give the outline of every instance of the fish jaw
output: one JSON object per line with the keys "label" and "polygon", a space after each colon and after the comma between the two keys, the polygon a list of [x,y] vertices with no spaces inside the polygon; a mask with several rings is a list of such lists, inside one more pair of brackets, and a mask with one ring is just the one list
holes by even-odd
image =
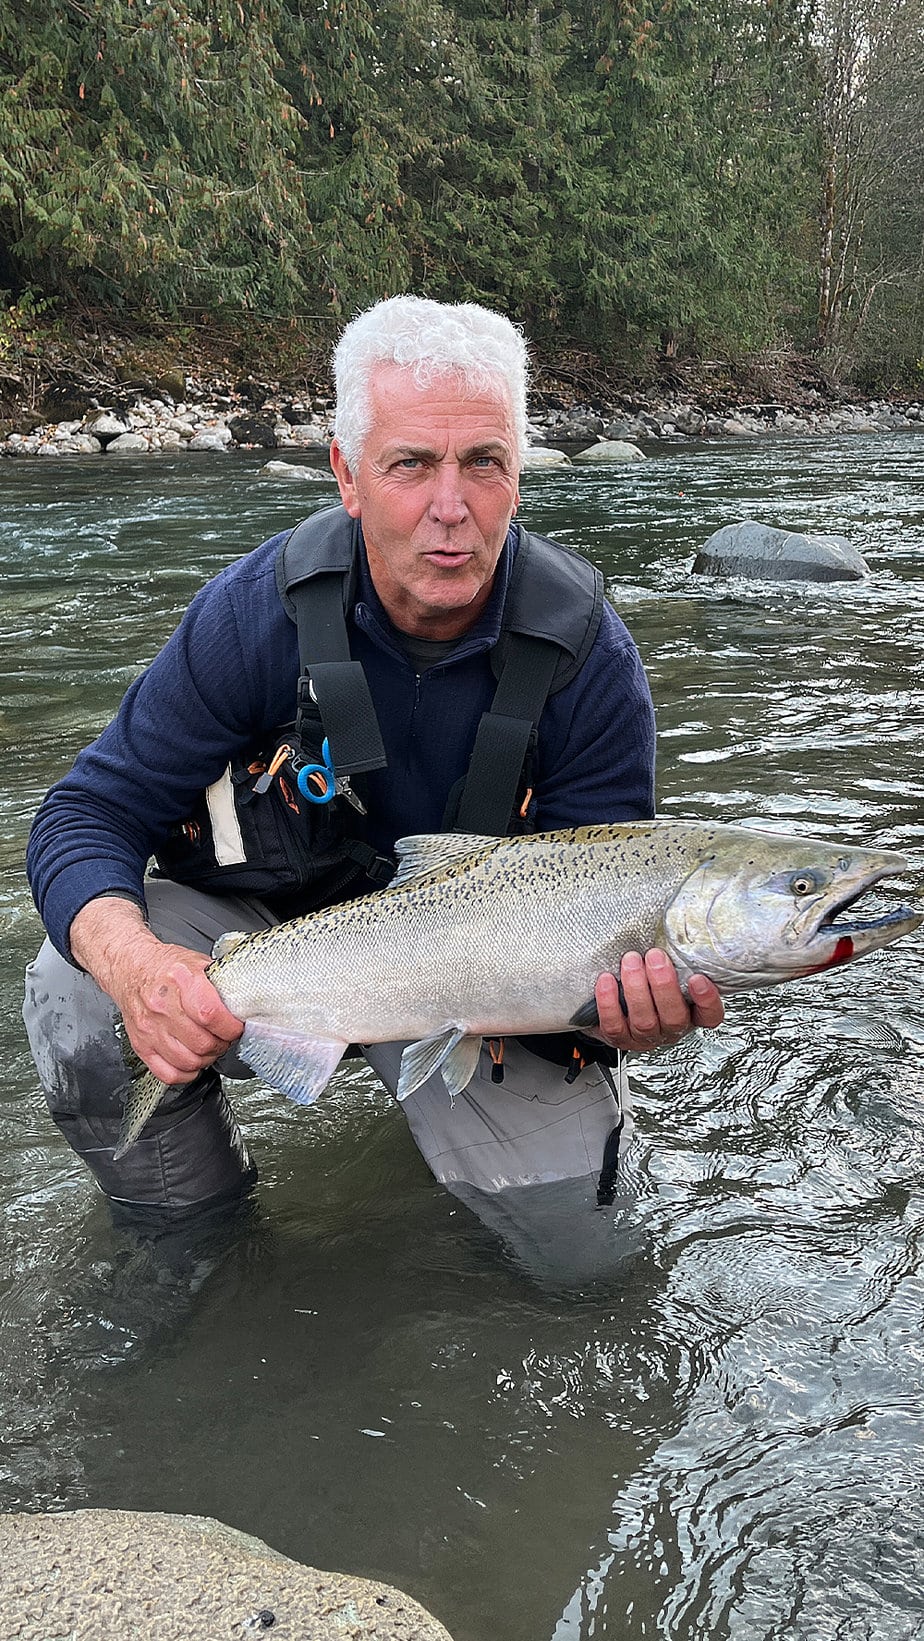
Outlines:
{"label": "fish jaw", "polygon": [[907,872],[909,863],[901,854],[885,851],[874,852],[792,836],[738,828],[734,859],[721,849],[698,865],[675,894],[665,914],[665,946],[684,980],[694,971],[708,975],[725,994],[821,973],[888,944],[921,926],[924,917],[906,905],[868,920],[843,917],[868,890],[885,878]]}
{"label": "fish jaw", "polygon": [[819,928],[814,939],[815,955],[821,959],[797,972],[805,976],[823,972],[886,945],[919,927],[924,917],[903,906],[877,919],[840,924],[835,923]]}

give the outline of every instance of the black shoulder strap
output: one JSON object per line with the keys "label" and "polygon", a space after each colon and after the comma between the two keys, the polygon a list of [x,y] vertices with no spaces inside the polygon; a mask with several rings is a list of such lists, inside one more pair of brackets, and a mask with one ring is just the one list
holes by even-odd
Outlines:
{"label": "black shoulder strap", "polygon": [[297,739],[301,717],[313,700],[321,716],[335,771],[342,776],[385,766],[386,758],[381,733],[362,664],[351,658],[345,617],[353,572],[357,525],[340,507],[321,511],[296,526],[284,543],[277,560],[277,583],[286,611],[296,621],[301,672],[298,689]]}
{"label": "black shoulder strap", "polygon": [[502,836],[507,832],[526,755],[543,710],[561,654],[558,644],[539,638],[517,633],[510,635],[506,657],[490,710],[482,714],[453,827],[456,831]]}
{"label": "black shoulder strap", "polygon": [[571,680],[584,664],[599,630],[603,606],[603,587],[601,573],[579,556],[519,528],[517,553],[507,596],[500,645],[500,676],[490,710],[482,715],[458,806],[452,821],[453,830],[504,836],[508,829],[525,760],[533,742],[547,698]]}
{"label": "black shoulder strap", "polygon": [[[453,828],[495,835],[506,834],[525,759],[549,694],[567,685],[584,664],[599,630],[604,600],[601,573],[580,556],[520,528],[515,562],[507,595],[500,641],[491,659],[500,675],[491,708],[481,719]],[[354,570],[358,525],[340,506],[314,513],[289,534],[277,558],[277,583],[284,606],[297,625],[300,657],[299,712],[313,699],[322,717],[336,771],[345,775],[386,765],[380,730],[362,666],[351,659],[345,618]]]}
{"label": "black shoulder strap", "polygon": [[599,569],[573,550],[518,527],[517,548],[506,598],[500,639],[492,662],[498,676],[505,657],[508,634],[521,633],[550,640],[559,646],[559,662],[549,693],[555,693],[570,682],[582,668],[597,636],[605,602],[603,578]]}

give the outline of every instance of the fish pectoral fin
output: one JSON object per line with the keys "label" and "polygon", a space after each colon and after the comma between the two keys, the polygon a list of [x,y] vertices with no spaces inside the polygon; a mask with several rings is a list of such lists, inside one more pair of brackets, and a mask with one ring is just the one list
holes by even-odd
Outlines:
{"label": "fish pectoral fin", "polygon": [[576,1029],[580,1030],[599,1025],[599,1013],[595,995],[592,995],[586,1002],[577,1009],[570,1019],[569,1024]]}
{"label": "fish pectoral fin", "polygon": [[394,846],[398,858],[398,869],[388,888],[402,887],[415,880],[442,873],[448,867],[497,846],[506,840],[496,837],[459,833],[442,833],[438,834],[421,834],[400,838]]}
{"label": "fish pectoral fin", "polygon": [[[461,1027],[449,1026],[440,1031],[407,1046],[402,1053],[396,1096],[400,1102],[418,1089],[428,1078],[441,1068],[449,1088],[449,1076],[453,1079],[452,1093],[457,1092],[466,1086],[474,1071],[481,1038],[467,1038]],[[474,1055],[471,1050],[462,1046],[469,1043],[476,1045]],[[467,1066],[464,1082],[459,1080]]]}
{"label": "fish pectoral fin", "polygon": [[345,1041],[334,1039],[319,1039],[248,1021],[237,1049],[240,1056],[259,1076],[299,1104],[308,1105],[316,1100],[332,1076],[348,1045]]}

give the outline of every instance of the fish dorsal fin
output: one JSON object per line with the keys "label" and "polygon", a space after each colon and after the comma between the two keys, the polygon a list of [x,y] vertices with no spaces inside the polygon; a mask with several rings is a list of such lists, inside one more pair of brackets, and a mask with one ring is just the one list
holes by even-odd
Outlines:
{"label": "fish dorsal fin", "polygon": [[244,931],[230,931],[219,936],[214,943],[211,956],[213,961],[227,956],[243,942],[252,936]]}
{"label": "fish dorsal fin", "polygon": [[457,833],[420,834],[402,838],[396,842],[395,849],[399,862],[397,873],[389,885],[390,889],[404,886],[416,880],[436,875],[472,856],[499,845],[503,840],[496,837]]}

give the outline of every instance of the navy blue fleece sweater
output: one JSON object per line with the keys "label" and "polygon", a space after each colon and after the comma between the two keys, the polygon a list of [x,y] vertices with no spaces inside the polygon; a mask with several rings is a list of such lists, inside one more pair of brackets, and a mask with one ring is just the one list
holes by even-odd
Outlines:
{"label": "navy blue fleece sweater", "polygon": [[[224,570],[199,593],[166,646],[127,692],[117,716],[50,791],[35,818],[26,863],[38,910],[53,943],[67,957],[69,926],[81,907],[100,894],[117,892],[143,903],[145,866],[174,824],[189,815],[194,800],[240,750],[292,719],[299,668],[296,629],[280,602],[273,572],[281,534]],[[512,534],[501,557],[490,601],[478,622],[445,660],[418,675],[380,603],[363,559],[349,624],[351,648],[366,670],[386,749],[388,768],[368,774],[369,842],[384,852],[402,835],[439,830],[449,791],[467,766],[481,714],[489,707],[496,684],[488,653],[497,640],[514,551]],[[535,774],[536,824],[541,829],[650,817],[654,800],[654,721],[649,689],[636,648],[620,619],[607,604],[595,646],[577,678],[548,700],[540,723]]]}

